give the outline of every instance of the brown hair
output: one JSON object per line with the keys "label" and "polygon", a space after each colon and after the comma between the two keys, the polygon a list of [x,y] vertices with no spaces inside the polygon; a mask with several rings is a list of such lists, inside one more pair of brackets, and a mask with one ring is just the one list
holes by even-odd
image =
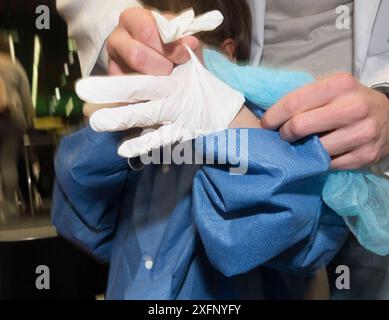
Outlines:
{"label": "brown hair", "polygon": [[245,0],[143,0],[144,4],[155,8],[161,11],[168,11],[178,13],[184,10],[192,7],[197,15],[214,10],[218,10],[224,15],[224,23],[214,31],[201,33],[196,36],[205,43],[211,46],[219,48],[223,41],[229,38],[233,39],[236,43],[236,58],[240,61],[245,61],[250,59],[252,23],[251,13],[248,5]]}

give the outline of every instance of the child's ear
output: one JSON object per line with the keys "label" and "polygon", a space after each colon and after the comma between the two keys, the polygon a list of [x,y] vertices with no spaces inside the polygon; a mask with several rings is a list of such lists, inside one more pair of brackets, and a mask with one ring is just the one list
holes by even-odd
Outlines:
{"label": "child's ear", "polygon": [[222,51],[222,52],[226,54],[231,61],[235,61],[236,59],[236,43],[233,39],[229,38],[225,40],[224,40],[220,46],[220,48]]}

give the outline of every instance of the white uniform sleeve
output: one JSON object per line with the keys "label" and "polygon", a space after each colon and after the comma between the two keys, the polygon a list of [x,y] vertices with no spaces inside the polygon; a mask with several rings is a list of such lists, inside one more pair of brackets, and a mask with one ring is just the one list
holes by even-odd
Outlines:
{"label": "white uniform sleeve", "polygon": [[68,24],[68,31],[69,37],[75,40],[77,45],[77,49],[81,65],[81,69],[83,76],[88,76],[92,71],[96,63],[101,67],[106,67],[107,61],[104,61],[107,54],[101,54],[102,59],[98,59],[105,43],[105,41],[112,31],[117,26],[120,15],[126,8],[140,6],[140,2],[135,0],[57,0],[57,9],[60,14]]}
{"label": "white uniform sleeve", "polygon": [[389,88],[389,65],[387,65],[379,72],[374,76],[372,82],[370,83],[370,87],[377,88]]}
{"label": "white uniform sleeve", "polygon": [[[375,88],[380,91],[387,95],[389,100],[389,65],[388,67],[384,68],[382,72],[377,75],[374,79],[373,83],[371,85],[372,88]],[[378,175],[383,176],[389,179],[389,156],[388,156],[376,165],[372,166],[372,170],[374,173]]]}
{"label": "white uniform sleeve", "polygon": [[264,44],[265,21],[266,5],[265,1],[252,0],[248,0],[248,4],[250,8],[251,13],[253,22],[252,34],[252,38],[251,45],[252,45],[250,63],[255,66],[259,66],[262,56]]}

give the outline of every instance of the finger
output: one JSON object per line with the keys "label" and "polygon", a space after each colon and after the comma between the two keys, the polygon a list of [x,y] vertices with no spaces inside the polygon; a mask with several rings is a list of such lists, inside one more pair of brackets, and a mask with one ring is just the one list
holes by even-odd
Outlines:
{"label": "finger", "polygon": [[188,52],[185,47],[187,46],[191,48],[193,52],[200,48],[200,42],[196,37],[192,36],[186,36],[180,40],[180,42],[185,49],[185,54],[188,54]]}
{"label": "finger", "polygon": [[76,83],[76,94],[83,100],[95,104],[118,103],[133,103],[143,101],[160,99],[167,96],[174,87],[171,83],[172,80],[167,77],[160,77],[140,75],[134,75],[132,76],[102,77],[93,77],[82,79]]}
{"label": "finger", "polygon": [[120,76],[130,72],[130,70],[129,69],[126,73],[127,67],[121,67],[119,63],[112,60],[109,63],[108,70],[108,74],[111,76]]}
{"label": "finger", "polygon": [[283,98],[266,113],[263,119],[263,124],[265,128],[275,130],[279,128],[290,119],[300,113],[327,105],[338,96],[344,93],[356,88],[358,83],[351,75],[345,74],[339,74],[337,75],[328,77],[299,89]]}
{"label": "finger", "polygon": [[178,137],[174,133],[173,126],[169,125],[167,126],[163,126],[157,130],[146,134],[138,138],[126,141],[119,148],[118,152],[119,156],[127,158],[132,158],[147,154],[154,149],[164,148],[165,147],[173,144],[178,141]]}
{"label": "finger", "polygon": [[363,168],[364,166],[376,163],[379,158],[379,153],[378,151],[379,149],[374,143],[363,146],[363,147],[341,156],[337,157],[333,160],[331,165],[334,170],[355,170]]}
{"label": "finger", "polygon": [[158,100],[160,101],[151,101],[146,103],[142,103],[110,109],[108,108],[100,110],[94,113],[90,119],[90,125],[94,131],[101,132],[124,131],[131,128],[148,127],[160,124],[169,124],[171,120],[163,119],[163,114],[161,110],[165,101]]}
{"label": "finger", "polygon": [[344,97],[346,98],[336,99],[328,105],[323,107],[311,110],[297,115],[283,125],[280,130],[280,134],[283,139],[287,141],[292,142],[299,140],[313,134],[317,134],[335,130],[359,121],[364,119],[367,115],[367,114],[360,112],[355,112],[355,105],[351,97]]}
{"label": "finger", "polygon": [[142,74],[159,75],[166,75],[170,74],[174,66],[173,62],[166,58],[155,50],[148,46],[132,38],[126,30],[119,27],[109,38],[107,44],[107,49],[110,59],[123,65],[127,66],[129,70],[133,70]]}
{"label": "finger", "polygon": [[366,145],[372,143],[376,143],[378,139],[375,131],[370,124],[370,120],[366,118],[366,120],[358,122],[335,131],[321,137],[321,141],[326,150],[328,151],[331,156],[336,156],[344,154],[353,151],[361,146]]}
{"label": "finger", "polygon": [[[170,44],[163,44],[155,20],[150,11],[141,9],[129,11],[127,15],[123,16],[120,22],[121,24],[128,32],[133,39],[153,49],[161,55],[175,64],[182,64],[188,61],[190,58],[181,40]],[[191,39],[189,43],[196,46],[199,43]],[[197,46],[191,49],[197,49]],[[184,43],[188,42],[187,38]]]}
{"label": "finger", "polygon": [[356,149],[360,146],[360,142],[358,138],[359,134],[358,130],[358,126],[353,126],[351,127],[346,127],[331,133],[322,137],[321,137],[320,141],[331,157],[339,156]]}
{"label": "finger", "polygon": [[[200,41],[194,36],[187,36],[173,43],[164,46],[165,50],[165,54],[166,53],[168,58],[177,65],[180,65],[185,63],[189,61],[190,60],[190,56],[186,47],[187,46],[193,50],[191,51],[196,51],[200,46]],[[172,55],[168,52],[173,52],[173,55]]]}

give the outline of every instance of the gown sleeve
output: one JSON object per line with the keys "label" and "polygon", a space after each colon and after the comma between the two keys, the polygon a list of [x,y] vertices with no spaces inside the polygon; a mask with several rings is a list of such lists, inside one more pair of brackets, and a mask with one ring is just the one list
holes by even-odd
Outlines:
{"label": "gown sleeve", "polygon": [[[239,129],[226,131],[196,140],[196,151],[201,150],[205,158],[223,160],[226,165],[206,165],[195,176],[193,191],[193,213],[196,225],[210,261],[221,272],[228,277],[245,273],[261,265],[266,266],[285,272],[300,274],[313,273],[328,263],[342,246],[347,236],[347,229],[341,220],[322,203],[321,194],[330,165],[330,158],[317,137],[310,138],[300,143],[292,144],[283,141],[278,133],[260,129]],[[237,149],[227,145],[231,140],[236,141]],[[220,148],[220,141],[225,141],[226,148]],[[219,141],[216,147],[214,141]],[[240,171],[245,174],[235,174]]]}
{"label": "gown sleeve", "polygon": [[63,139],[58,151],[55,162],[56,178],[53,201],[52,220],[59,234],[75,243],[102,260],[106,261],[110,260],[111,239],[117,223],[120,207],[120,200],[123,196],[124,187],[129,179],[134,179],[134,184],[137,177],[136,173],[130,170],[126,159],[120,158],[117,154],[117,148],[122,138],[122,133],[96,133],[88,127]]}

